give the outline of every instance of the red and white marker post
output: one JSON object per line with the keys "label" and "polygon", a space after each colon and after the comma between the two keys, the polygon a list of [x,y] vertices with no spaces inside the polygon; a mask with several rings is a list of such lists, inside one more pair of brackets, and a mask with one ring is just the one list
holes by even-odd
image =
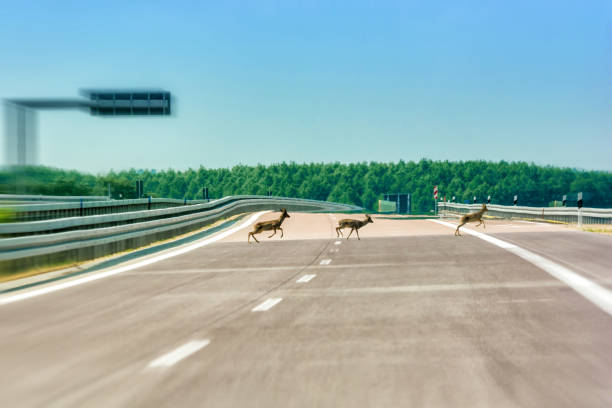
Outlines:
{"label": "red and white marker post", "polygon": [[434,196],[434,214],[437,214],[437,208],[438,190],[438,186],[436,185],[433,190]]}

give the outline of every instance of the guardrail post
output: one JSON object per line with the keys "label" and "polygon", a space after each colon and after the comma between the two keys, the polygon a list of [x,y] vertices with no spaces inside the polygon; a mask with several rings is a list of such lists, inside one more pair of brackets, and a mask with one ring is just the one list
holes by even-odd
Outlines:
{"label": "guardrail post", "polygon": [[151,197],[149,194],[148,199],[147,209],[150,210],[151,208]]}
{"label": "guardrail post", "polygon": [[83,216],[84,214],[83,204],[83,200],[81,197],[80,202],[80,216]]}
{"label": "guardrail post", "polygon": [[578,225],[581,229],[582,225],[582,212],[583,200],[583,196],[582,192],[580,192],[577,194],[577,198],[578,218]]}

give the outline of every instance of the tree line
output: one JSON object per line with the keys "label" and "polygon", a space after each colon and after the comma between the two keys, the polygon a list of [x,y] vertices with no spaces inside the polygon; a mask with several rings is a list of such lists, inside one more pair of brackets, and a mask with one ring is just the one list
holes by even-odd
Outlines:
{"label": "tree line", "polygon": [[433,186],[438,185],[439,198],[450,200],[454,195],[457,202],[472,202],[474,196],[483,203],[490,194],[492,203],[512,205],[514,195],[518,195],[519,205],[547,206],[564,195],[568,195],[568,205],[575,205],[576,193],[583,192],[585,207],[612,207],[612,173],[604,171],[587,171],[517,162],[460,161],[455,162],[425,160],[404,162],[318,163],[299,164],[295,162],[253,166],[239,165],[229,168],[210,169],[203,167],[181,171],[170,169],[160,171],[131,169],[96,175],[76,171],[38,166],[19,168],[6,168],[0,171],[0,193],[11,194],[72,195],[107,195],[110,188],[112,198],[137,198],[136,180],[143,180],[145,196],[185,199],[202,199],[202,188],[207,187],[211,198],[243,194],[269,195],[304,198],[352,204],[376,211],[378,201],[384,193],[411,193],[413,211],[424,212],[433,209]]}

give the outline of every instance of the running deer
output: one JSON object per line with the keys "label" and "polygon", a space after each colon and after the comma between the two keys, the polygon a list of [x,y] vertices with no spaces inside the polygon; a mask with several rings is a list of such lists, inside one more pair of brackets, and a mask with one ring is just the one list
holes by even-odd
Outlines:
{"label": "running deer", "polygon": [[276,234],[277,230],[281,230],[281,237],[282,239],[284,234],[281,225],[285,218],[290,218],[290,216],[287,212],[285,208],[284,208],[280,210],[282,214],[278,220],[264,221],[256,223],[252,232],[249,232],[248,237],[249,244],[251,236],[259,243],[255,235],[267,230],[274,230],[274,233],[267,238],[270,238]]}
{"label": "running deer", "polygon": [[343,236],[342,231],[343,228],[352,228],[347,238],[347,241],[354,230],[357,234],[359,241],[360,239],[358,230],[368,223],[373,223],[373,221],[369,215],[365,214],[366,218],[363,221],[351,219],[343,219],[339,221],[339,225],[336,229],[337,235],[338,237]]}
{"label": "running deer", "polygon": [[483,228],[486,228],[484,221],[482,218],[484,214],[488,209],[485,204],[482,204],[482,208],[477,212],[471,213],[464,215],[460,218],[460,223],[457,227],[455,232],[455,236],[461,236],[460,231],[459,233],[459,228],[469,222],[479,221],[479,224],[475,226],[478,227],[481,223],[483,226]]}

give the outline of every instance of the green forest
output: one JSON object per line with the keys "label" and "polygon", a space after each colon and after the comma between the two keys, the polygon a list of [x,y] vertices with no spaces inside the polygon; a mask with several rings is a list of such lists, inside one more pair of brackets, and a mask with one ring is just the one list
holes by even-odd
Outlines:
{"label": "green forest", "polygon": [[136,180],[144,180],[144,196],[184,199],[202,199],[202,188],[207,186],[211,199],[230,195],[249,194],[305,198],[354,204],[373,211],[384,193],[411,193],[413,211],[424,212],[433,208],[433,186],[437,184],[441,199],[456,196],[456,202],[471,202],[476,195],[478,202],[484,202],[490,194],[492,203],[511,205],[516,193],[520,205],[546,206],[568,194],[568,205],[575,205],[576,192],[584,192],[584,207],[612,207],[612,172],[588,171],[531,164],[523,162],[506,162],[468,161],[454,162],[423,159],[417,162],[321,163],[299,164],[295,162],[255,166],[237,165],[231,168],[209,169],[203,167],[183,171],[169,170],[128,170],[95,175],[74,171],[39,166],[16,169],[6,168],[0,171],[0,194],[84,195],[108,195],[109,184],[112,198],[136,198]]}

